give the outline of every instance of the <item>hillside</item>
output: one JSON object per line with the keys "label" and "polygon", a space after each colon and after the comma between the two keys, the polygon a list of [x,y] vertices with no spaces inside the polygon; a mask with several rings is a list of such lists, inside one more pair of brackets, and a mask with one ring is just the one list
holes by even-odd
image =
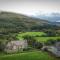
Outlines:
{"label": "hillside", "polygon": [[25,32],[38,31],[44,31],[42,32],[46,31],[50,31],[48,30],[54,31],[58,31],[59,34],[59,31],[57,30],[60,30],[60,27],[53,24],[45,20],[34,18],[20,14],[16,13],[8,12],[0,12],[0,40],[2,38],[4,40],[10,38],[11,41],[11,38],[9,37],[13,37],[13,39],[15,39],[15,35],[17,35],[14,33]]}
{"label": "hillside", "polygon": [[48,21],[47,21],[40,19],[33,18],[20,14],[8,12],[0,12],[0,33],[3,32],[14,32],[27,31],[31,31],[31,28],[34,26],[43,25],[48,24]]}

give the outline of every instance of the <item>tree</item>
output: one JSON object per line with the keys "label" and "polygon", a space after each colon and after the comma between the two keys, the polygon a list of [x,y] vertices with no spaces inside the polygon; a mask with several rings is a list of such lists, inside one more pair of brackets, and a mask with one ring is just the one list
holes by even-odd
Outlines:
{"label": "tree", "polygon": [[3,51],[5,47],[5,42],[1,41],[0,42],[0,51]]}
{"label": "tree", "polygon": [[32,46],[32,45],[35,40],[33,36],[25,35],[23,38],[27,40],[28,44],[28,45]]}
{"label": "tree", "polygon": [[47,36],[56,36],[56,32],[54,31],[47,31],[46,34],[47,32]]}
{"label": "tree", "polygon": [[44,44],[49,45],[54,45],[56,42],[56,40],[52,39],[50,39]]}
{"label": "tree", "polygon": [[23,39],[27,39],[28,45],[34,48],[38,49],[42,48],[43,44],[39,42],[37,42],[35,38],[32,36],[27,35],[23,37],[25,38]]}
{"label": "tree", "polygon": [[33,47],[37,49],[41,49],[43,46],[43,44],[39,42],[35,42]]}

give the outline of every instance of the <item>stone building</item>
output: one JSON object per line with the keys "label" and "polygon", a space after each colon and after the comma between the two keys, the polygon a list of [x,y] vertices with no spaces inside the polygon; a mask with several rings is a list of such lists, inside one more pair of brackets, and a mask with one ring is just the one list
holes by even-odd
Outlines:
{"label": "stone building", "polygon": [[27,40],[21,40],[17,41],[11,41],[7,43],[5,49],[3,50],[7,53],[13,53],[21,51],[23,51],[23,49],[28,47]]}

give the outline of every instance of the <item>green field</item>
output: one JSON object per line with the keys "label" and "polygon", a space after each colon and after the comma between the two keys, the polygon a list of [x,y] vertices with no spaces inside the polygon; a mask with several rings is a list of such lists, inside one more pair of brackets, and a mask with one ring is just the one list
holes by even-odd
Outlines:
{"label": "green field", "polygon": [[28,52],[16,54],[4,55],[0,56],[0,60],[59,60],[49,55],[47,54],[49,53],[39,51],[35,51],[33,52]]}
{"label": "green field", "polygon": [[60,39],[60,37],[35,37],[36,40],[40,42],[45,42],[49,40],[50,39],[55,39],[53,40]]}
{"label": "green field", "polygon": [[29,35],[30,36],[34,36],[39,35],[37,36],[45,35],[45,33],[43,32],[27,32],[23,33],[19,33],[17,37],[19,40],[23,39],[23,36]]}
{"label": "green field", "polygon": [[[46,35],[46,33],[42,32],[27,32],[23,33],[19,33],[17,36],[18,39],[20,40],[25,39],[22,37],[28,35],[29,36],[33,36],[37,41],[41,42],[45,42],[50,39],[55,39],[53,40],[60,39],[60,35],[59,37],[44,37],[41,35]],[[39,37],[36,37],[37,36]]]}

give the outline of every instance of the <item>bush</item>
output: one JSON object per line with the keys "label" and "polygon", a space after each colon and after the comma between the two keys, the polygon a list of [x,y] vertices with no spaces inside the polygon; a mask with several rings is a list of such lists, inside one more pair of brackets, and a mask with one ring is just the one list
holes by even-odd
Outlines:
{"label": "bush", "polygon": [[29,46],[34,48],[38,49],[42,48],[43,44],[39,42],[37,42],[33,36],[29,36],[28,35],[24,36],[24,39],[26,39],[28,43]]}
{"label": "bush", "polygon": [[56,33],[53,31],[49,31],[45,33],[48,34],[46,35],[51,37],[52,36],[56,36]]}
{"label": "bush", "polygon": [[35,41],[35,40],[33,36],[25,35],[23,38],[27,40],[28,44],[28,45],[32,45]]}
{"label": "bush", "polygon": [[56,42],[56,40],[50,39],[44,44],[49,45],[54,45]]}
{"label": "bush", "polygon": [[60,42],[60,39],[58,37],[57,42]]}
{"label": "bush", "polygon": [[5,46],[5,42],[1,41],[0,42],[0,51],[4,51]]}
{"label": "bush", "polygon": [[35,42],[33,47],[37,49],[41,49],[43,46],[43,44],[39,42]]}

